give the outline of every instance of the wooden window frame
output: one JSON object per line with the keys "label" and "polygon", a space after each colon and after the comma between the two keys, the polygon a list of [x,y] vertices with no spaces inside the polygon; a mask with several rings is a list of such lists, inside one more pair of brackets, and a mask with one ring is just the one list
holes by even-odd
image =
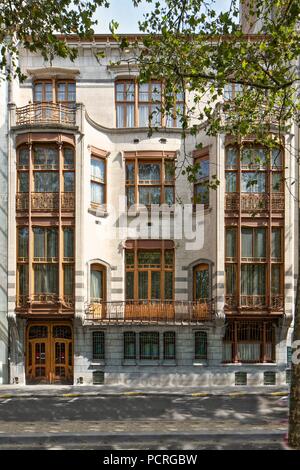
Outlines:
{"label": "wooden window frame", "polygon": [[[91,192],[91,207],[95,207],[95,208],[104,206],[107,202],[107,162],[105,157],[101,157],[92,153],[90,160],[92,164],[92,160],[100,161],[104,163],[104,181],[102,182],[100,181],[92,175],[92,171],[91,170],[90,181],[90,187],[92,187],[92,184],[96,184],[102,186],[103,188],[103,199],[104,197],[103,203],[99,203],[92,201],[92,189]],[[92,166],[91,164],[91,168],[92,170]]]}
{"label": "wooden window frame", "polygon": [[92,298],[91,297],[91,279],[92,271],[98,271],[102,272],[102,288],[103,298],[99,299],[97,298],[98,303],[99,301],[104,302],[108,299],[107,298],[107,267],[100,263],[92,263],[90,266],[90,280],[89,293],[90,301],[93,303],[96,299]]}
{"label": "wooden window frame", "polygon": [[[166,158],[163,156],[159,158],[155,157],[151,158],[151,154],[149,154],[149,157],[142,157],[132,158],[128,157],[125,161],[125,165],[132,164],[134,165],[134,181],[129,180],[125,179],[126,193],[126,197],[128,193],[128,188],[133,188],[134,192],[134,205],[138,206],[141,204],[139,200],[139,188],[142,187],[155,188],[160,187],[160,204],[166,204],[165,192],[166,188],[173,188],[173,205],[175,202],[175,159],[168,157]],[[139,179],[139,164],[156,164],[160,165],[160,179],[157,183],[147,184]],[[174,165],[174,178],[171,180],[166,180],[165,164],[169,162]],[[150,207],[152,205],[146,205],[146,207]],[[127,198],[127,203],[128,205],[129,198]]]}
{"label": "wooden window frame", "polygon": [[[125,79],[120,79],[115,81],[115,97],[116,127],[119,128],[127,128],[127,125],[123,126],[119,126],[117,120],[117,108],[118,106],[122,106],[124,111],[124,122],[126,125],[127,121],[127,105],[133,105],[134,110],[133,113],[134,113],[133,118],[134,124],[132,127],[128,127],[128,128],[132,128],[137,127],[137,100],[136,96],[137,90],[137,83],[135,80]],[[133,85],[133,89],[134,97],[133,101],[127,100],[118,100],[117,87],[119,85],[123,85],[123,92],[126,97],[127,93],[125,87],[129,85]]]}
{"label": "wooden window frame", "polygon": [[[198,180],[196,174],[195,179],[193,185],[193,199],[194,211],[197,204],[204,204],[204,209],[208,209],[210,204],[210,190],[209,186],[210,178],[210,157],[208,152],[205,148],[204,154],[202,151],[198,152],[194,152],[194,165],[199,164],[201,167],[201,162],[206,161],[208,162],[208,175],[200,176]],[[206,188],[207,197],[207,201],[202,202],[197,200],[199,195],[197,197],[196,188],[201,187]]]}
{"label": "wooden window frame", "polygon": [[[207,301],[210,299],[211,295],[210,290],[211,292],[211,281],[210,277],[211,275],[210,271],[210,267],[208,263],[200,263],[193,267],[193,300],[197,302],[198,301]],[[196,296],[196,273],[198,272],[205,271],[207,270],[208,272],[208,297],[206,298],[201,298],[197,299]]]}
{"label": "wooden window frame", "polygon": [[[168,248],[164,248],[164,244],[162,240],[160,248],[138,248],[138,244],[135,241],[133,250],[127,248],[125,252],[125,258],[127,252],[133,253],[134,257],[134,265],[126,265],[126,257],[125,260],[125,274],[133,271],[134,283],[133,291],[134,293],[134,299],[125,299],[128,301],[151,301],[151,290],[152,286],[151,275],[152,272],[161,272],[160,279],[160,300],[165,300],[165,272],[172,272],[172,277],[173,281],[172,286],[172,299],[166,299],[166,301],[174,302],[175,288],[175,250]],[[138,265],[138,256],[139,252],[145,252],[143,251],[154,252],[160,252],[160,267],[142,267]],[[139,299],[139,286],[138,282],[139,272],[148,272],[148,299]],[[173,251],[173,266],[170,265],[168,266],[165,265],[165,251]]]}
{"label": "wooden window frame", "polygon": [[[37,79],[33,81],[33,102],[36,103],[48,103],[57,104],[59,103],[64,105],[67,106],[71,104],[76,104],[76,98],[75,96],[75,101],[66,100],[62,101],[58,100],[58,84],[62,83],[66,83],[68,89],[68,84],[75,84],[75,94],[76,92],[76,80],[72,79],[63,79],[49,78],[47,79]],[[42,101],[37,101],[35,98],[36,94],[35,93],[35,88],[37,84],[42,84],[43,89],[42,93],[43,97]],[[51,84],[52,86],[52,100],[50,101],[46,101],[45,98],[46,94],[45,93],[45,85],[47,84]]]}

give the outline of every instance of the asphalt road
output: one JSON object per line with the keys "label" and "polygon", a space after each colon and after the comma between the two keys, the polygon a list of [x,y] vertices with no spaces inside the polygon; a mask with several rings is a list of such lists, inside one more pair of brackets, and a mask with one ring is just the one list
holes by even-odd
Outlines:
{"label": "asphalt road", "polygon": [[287,397],[262,396],[256,395],[241,396],[181,397],[159,396],[124,396],[37,398],[0,398],[0,449],[117,449],[281,449],[284,435],[287,428]]}

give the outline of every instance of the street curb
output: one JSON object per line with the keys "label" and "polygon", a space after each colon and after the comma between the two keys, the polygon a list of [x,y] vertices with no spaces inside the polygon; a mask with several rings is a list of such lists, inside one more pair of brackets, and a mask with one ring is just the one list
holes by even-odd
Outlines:
{"label": "street curb", "polygon": [[91,398],[104,397],[138,397],[147,396],[156,397],[160,396],[175,397],[191,397],[195,398],[199,397],[215,397],[219,396],[236,397],[259,395],[260,396],[285,396],[289,395],[289,391],[275,392],[258,391],[252,392],[247,391],[243,392],[241,391],[231,392],[194,392],[190,393],[184,392],[135,392],[108,392],[64,393],[31,393],[9,394],[0,395],[0,399],[4,399],[13,398],[13,399],[20,398],[24,399],[29,398],[78,398],[87,397]]}
{"label": "street curb", "polygon": [[126,433],[122,432],[118,433],[96,432],[92,433],[31,433],[10,435],[10,434],[0,434],[0,445],[7,444],[26,444],[37,443],[35,444],[49,443],[56,440],[56,443],[71,443],[91,441],[100,443],[99,440],[108,439],[110,443],[113,441],[127,441],[150,440],[154,439],[167,440],[175,438],[180,439],[189,438],[193,440],[205,440],[212,439],[216,440],[223,439],[245,440],[245,434],[259,440],[266,438],[283,439],[285,431],[264,431],[266,432],[246,430],[243,432],[238,432],[234,433],[231,431],[218,433],[205,431],[196,433],[192,432],[176,432],[160,433],[156,432],[150,433],[143,432],[133,433]]}

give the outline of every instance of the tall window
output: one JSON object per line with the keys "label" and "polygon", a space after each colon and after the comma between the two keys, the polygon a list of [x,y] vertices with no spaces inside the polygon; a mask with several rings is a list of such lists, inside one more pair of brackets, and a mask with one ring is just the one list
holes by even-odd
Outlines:
{"label": "tall window", "polygon": [[76,83],[72,80],[59,80],[56,84],[56,94],[57,102],[68,106],[69,107],[75,107],[76,101]]}
{"label": "tall window", "polygon": [[106,160],[92,155],[91,160],[91,201],[92,205],[101,205],[106,203]]}
{"label": "tall window", "polygon": [[225,167],[226,171],[225,175],[226,179],[226,192],[229,193],[233,193],[237,192],[238,189],[237,184],[238,173],[237,171],[238,167],[238,163],[237,161],[238,157],[237,148],[235,147],[227,147],[226,152],[226,156]]}
{"label": "tall window", "polygon": [[126,80],[116,82],[116,108],[117,126],[118,128],[133,127],[135,126],[135,85],[134,81]]}
{"label": "tall window", "polygon": [[208,207],[209,201],[209,157],[207,154],[206,156],[195,159],[195,164],[197,168],[196,179],[194,186],[194,204],[203,204]]}
{"label": "tall window", "polygon": [[197,301],[204,301],[208,300],[210,296],[209,289],[209,266],[206,264],[198,264],[194,269],[194,300]]}
{"label": "tall window", "polygon": [[157,204],[159,205],[165,203],[171,206],[175,201],[174,189],[175,179],[175,165],[174,160],[168,159],[151,160],[136,159],[134,160],[126,160],[126,187],[127,203],[129,207],[135,204],[141,204],[149,207],[152,204]]}
{"label": "tall window", "polygon": [[159,360],[159,333],[157,332],[144,332],[139,334],[140,352],[140,360]]}
{"label": "tall window", "polygon": [[106,288],[105,290],[106,282],[106,269],[103,265],[99,264],[92,264],[90,274],[90,296],[91,302],[98,302],[102,301],[106,299]]}
{"label": "tall window", "polygon": [[233,303],[236,299],[236,287],[237,277],[236,273],[237,269],[237,227],[227,227],[225,233],[225,258],[226,262],[225,267],[225,285],[226,299],[226,303]]}
{"label": "tall window", "polygon": [[139,127],[148,127],[150,123],[153,126],[162,126],[161,111],[161,104],[162,90],[161,83],[153,81],[152,82],[141,84],[139,84],[139,96],[138,100],[139,118]]}
{"label": "tall window", "polygon": [[29,239],[29,233],[27,227],[19,227],[17,233],[17,275],[19,303],[25,302],[25,297],[29,295],[28,288],[28,261]]}
{"label": "tall window", "polygon": [[34,87],[34,101],[37,102],[52,102],[53,100],[53,88],[52,81],[45,81],[47,80],[43,81],[35,82]]}
{"label": "tall window", "polygon": [[64,295],[66,299],[73,298],[74,292],[74,280],[75,276],[74,267],[74,227],[63,227],[63,265],[64,287]]}
{"label": "tall window", "polygon": [[135,360],[136,358],[136,333],[134,332],[124,332],[124,360]]}
{"label": "tall window", "polygon": [[169,249],[159,249],[153,250],[137,249],[137,247],[133,250],[126,250],[125,256],[126,270],[126,300],[173,300],[174,267],[174,251]]}
{"label": "tall window", "polygon": [[93,359],[96,360],[104,360],[105,358],[105,335],[103,331],[97,331],[93,332],[92,337],[93,343],[92,341],[93,349]]}
{"label": "tall window", "polygon": [[163,351],[164,356],[164,360],[175,360],[176,358],[176,336],[175,332],[169,331],[168,332],[164,332],[163,336],[164,352]]}
{"label": "tall window", "polygon": [[184,113],[184,93],[182,92],[177,92],[176,95],[172,96],[171,98],[174,104],[170,111],[166,117],[166,127],[170,128],[171,127],[181,127],[182,123],[182,117]]}
{"label": "tall window", "polygon": [[196,331],[195,334],[195,360],[207,360],[207,333],[202,331]]}

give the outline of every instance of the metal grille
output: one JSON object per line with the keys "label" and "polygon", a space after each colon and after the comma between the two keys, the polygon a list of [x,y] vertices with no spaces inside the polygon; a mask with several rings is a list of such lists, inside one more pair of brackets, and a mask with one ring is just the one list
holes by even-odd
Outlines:
{"label": "metal grille", "polygon": [[235,384],[236,386],[243,385],[247,385],[247,373],[245,372],[236,372],[235,375]]}
{"label": "metal grille", "polygon": [[207,333],[202,331],[198,331],[196,332],[195,333],[195,359],[198,360],[204,359],[205,361],[207,358]]}
{"label": "metal grille", "polygon": [[56,338],[72,339],[72,335],[71,328],[68,326],[55,326],[53,329],[53,337]]}
{"label": "metal grille", "polygon": [[286,383],[289,384],[291,383],[291,369],[287,369],[286,372]]}
{"label": "metal grille", "polygon": [[165,332],[163,336],[164,342],[164,359],[167,360],[175,360],[176,358],[176,337],[175,332]]}
{"label": "metal grille", "polygon": [[106,359],[105,358],[105,338],[104,333],[103,331],[99,331],[97,332],[93,332],[93,359],[98,360]]}
{"label": "metal grille", "polygon": [[124,359],[127,360],[135,360],[136,358],[136,333],[134,332],[124,332]]}
{"label": "metal grille", "polygon": [[105,383],[105,376],[103,371],[94,371],[93,374],[93,384],[96,385],[101,385]]}
{"label": "metal grille", "polygon": [[158,360],[159,358],[159,333],[157,332],[151,332],[147,333],[140,333],[139,337],[140,341],[140,359],[143,360]]}
{"label": "metal grille", "polygon": [[273,371],[268,371],[264,372],[264,385],[276,385],[276,373]]}
{"label": "metal grille", "polygon": [[288,367],[291,367],[292,361],[292,356],[293,352],[292,351],[292,347],[288,346],[287,349],[287,363]]}

